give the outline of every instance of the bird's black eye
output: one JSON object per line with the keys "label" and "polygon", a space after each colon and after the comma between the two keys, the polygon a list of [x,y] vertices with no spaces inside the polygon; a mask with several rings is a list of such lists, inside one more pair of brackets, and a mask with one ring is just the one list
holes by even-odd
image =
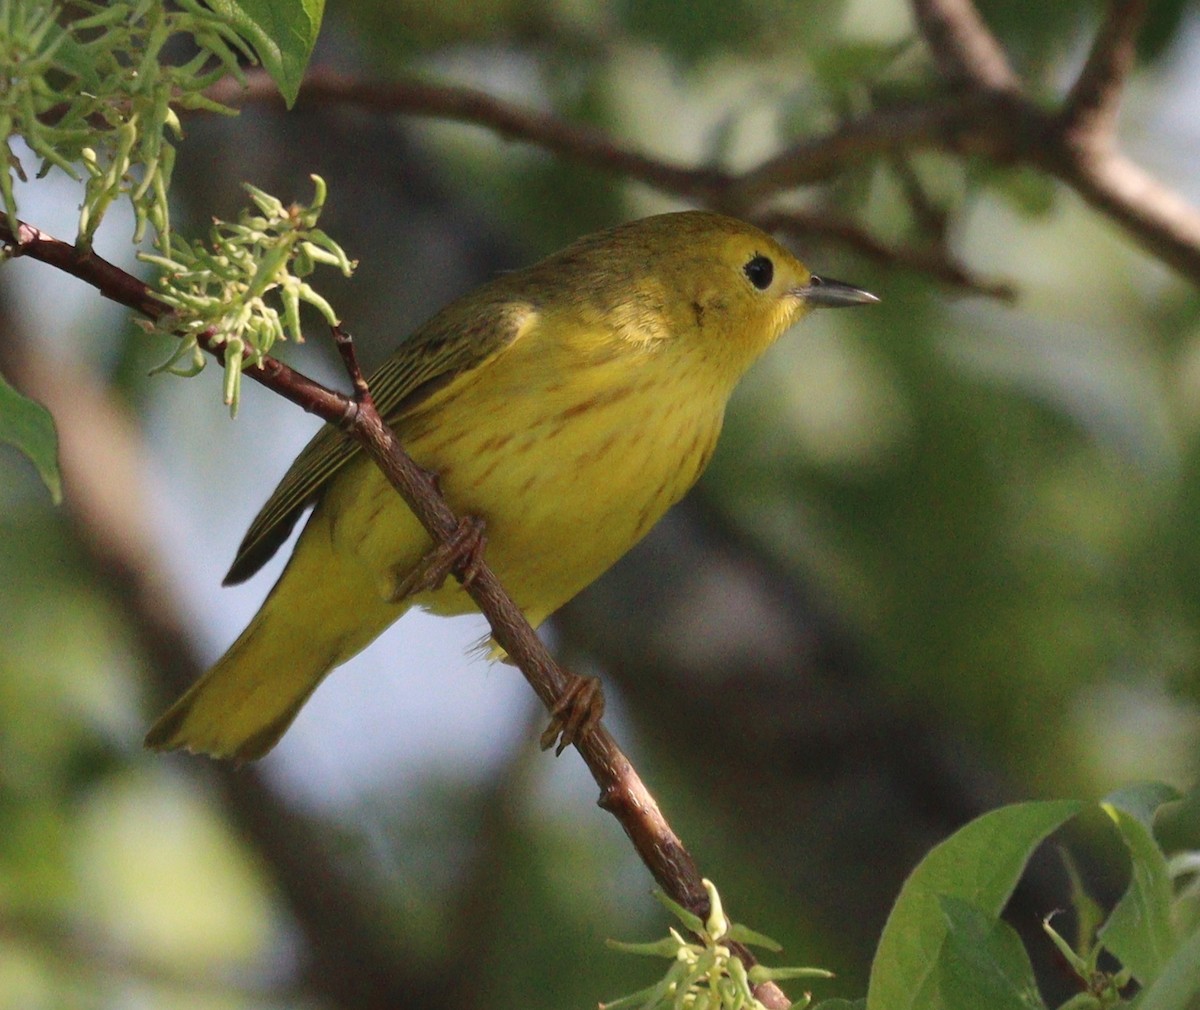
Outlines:
{"label": "bird's black eye", "polygon": [[746,263],[743,269],[746,276],[757,290],[766,290],[772,282],[774,271],[773,263],[768,257],[761,255],[756,255]]}

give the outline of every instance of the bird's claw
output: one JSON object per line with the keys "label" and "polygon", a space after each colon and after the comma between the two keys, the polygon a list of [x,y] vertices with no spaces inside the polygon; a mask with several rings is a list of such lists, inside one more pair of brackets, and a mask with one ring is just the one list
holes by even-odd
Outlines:
{"label": "bird's claw", "polygon": [[470,585],[477,576],[483,563],[486,544],[485,523],[474,515],[459,518],[457,527],[446,542],[438,543],[422,560],[419,565],[396,580],[389,595],[390,602],[397,603],[416,594],[440,589],[450,574],[456,574],[464,586]]}
{"label": "bird's claw", "polygon": [[573,675],[573,680],[551,709],[551,720],[539,741],[542,751],[554,747],[556,755],[560,755],[565,748],[584,739],[601,720],[605,707],[605,700],[599,678]]}

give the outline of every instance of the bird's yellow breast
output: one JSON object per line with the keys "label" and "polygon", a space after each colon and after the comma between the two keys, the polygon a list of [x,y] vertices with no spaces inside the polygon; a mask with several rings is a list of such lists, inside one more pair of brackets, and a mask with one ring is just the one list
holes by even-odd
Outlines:
{"label": "bird's yellow breast", "polygon": [[[480,516],[486,523],[488,562],[535,625],[612,565],[688,490],[707,464],[719,435],[726,399],[736,379],[709,367],[685,342],[662,332],[616,332],[609,326],[581,326],[577,316],[569,320],[536,318],[518,340],[487,364],[460,377],[403,420],[396,432],[414,459],[438,474],[441,488],[456,513]],[[339,550],[348,549],[385,588],[396,573],[416,565],[431,544],[410,512],[370,461],[362,458],[336,479],[323,504]],[[469,612],[472,604],[455,583],[416,602],[440,613]]]}

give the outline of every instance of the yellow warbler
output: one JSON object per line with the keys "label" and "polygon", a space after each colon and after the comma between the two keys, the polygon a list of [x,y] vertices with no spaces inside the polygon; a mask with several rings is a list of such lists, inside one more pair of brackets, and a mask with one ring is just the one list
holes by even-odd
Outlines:
{"label": "yellow warbler", "polygon": [[[729,395],[748,366],[810,308],[859,305],[877,300],[862,290],[815,276],[769,235],[740,221],[703,211],[653,216],[592,235],[524,270],[504,275],[448,306],[412,335],[368,381],[380,411],[416,462],[437,474],[443,493],[459,515],[478,516],[486,525],[486,559],[535,627],[609,568],[693,485],[713,454]],[[275,744],[328,671],[355,655],[413,605],[445,616],[469,612],[474,606],[457,581],[397,598],[432,546],[429,536],[369,458],[340,429],[326,425],[299,455],[249,529],[225,584],[246,580],[277,550],[305,507],[316,504],[285,570],[251,623],[214,667],[160,718],[146,736],[148,747],[189,750],[242,760],[260,757]]]}

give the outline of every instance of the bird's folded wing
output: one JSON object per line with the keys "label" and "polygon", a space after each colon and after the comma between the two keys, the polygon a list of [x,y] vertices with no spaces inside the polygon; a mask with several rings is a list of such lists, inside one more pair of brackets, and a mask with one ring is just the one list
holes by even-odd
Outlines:
{"label": "bird's folded wing", "polygon": [[[367,381],[380,416],[391,426],[457,377],[486,365],[527,331],[536,316],[536,309],[527,302],[494,298],[479,298],[474,306],[459,301],[415,332]],[[324,486],[361,448],[345,431],[327,423],[300,453],[252,523],[223,582],[226,586],[243,582],[259,570],[287,538],[301,513],[318,498]]]}

